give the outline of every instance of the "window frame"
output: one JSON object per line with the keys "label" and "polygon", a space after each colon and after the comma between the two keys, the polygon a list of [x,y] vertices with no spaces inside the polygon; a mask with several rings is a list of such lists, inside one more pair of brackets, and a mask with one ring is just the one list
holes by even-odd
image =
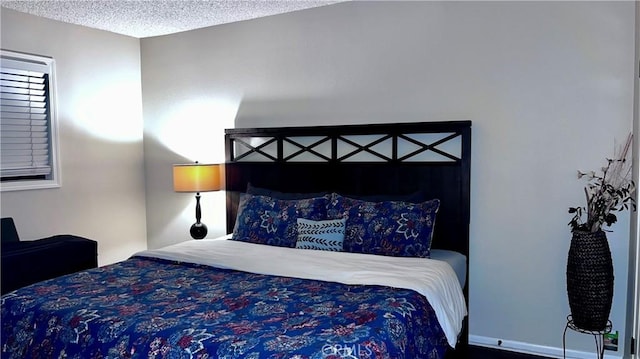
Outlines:
{"label": "window frame", "polygon": [[46,179],[20,179],[0,181],[0,192],[13,191],[58,188],[62,185],[60,168],[59,141],[57,106],[57,92],[55,68],[55,60],[51,57],[25,53],[10,50],[0,49],[0,57],[10,59],[16,61],[41,63],[48,67],[49,83],[49,91],[48,95],[50,120],[49,125],[49,144],[50,148],[49,153],[50,158],[51,174]]}

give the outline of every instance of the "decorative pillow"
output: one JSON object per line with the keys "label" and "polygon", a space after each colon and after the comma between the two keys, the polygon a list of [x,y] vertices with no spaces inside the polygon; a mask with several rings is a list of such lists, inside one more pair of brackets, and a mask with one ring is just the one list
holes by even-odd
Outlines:
{"label": "decorative pillow", "polygon": [[265,196],[259,196],[247,194],[241,194],[236,222],[232,236],[232,240],[286,247],[295,247],[298,235],[297,226],[297,218],[304,218],[314,220],[326,220],[326,207],[328,203],[327,197],[320,197],[297,200],[280,200]]}
{"label": "decorative pillow", "polygon": [[299,193],[287,192],[282,192],[270,189],[258,187],[253,186],[251,183],[248,183],[246,193],[254,195],[266,196],[278,199],[292,200],[299,199],[306,199],[310,198],[321,197],[330,194],[327,192]]}
{"label": "decorative pillow", "polygon": [[345,231],[345,225],[346,219],[325,220],[321,221],[314,221],[301,218],[297,219],[298,238],[295,247],[301,249],[308,249],[332,251],[342,251]]}
{"label": "decorative pillow", "polygon": [[333,193],[327,212],[328,218],[346,218],[345,238],[343,246],[345,251],[359,253],[405,257],[429,257],[436,216],[440,203],[439,199],[434,199],[419,203],[412,203],[396,201],[370,202],[346,197]]}

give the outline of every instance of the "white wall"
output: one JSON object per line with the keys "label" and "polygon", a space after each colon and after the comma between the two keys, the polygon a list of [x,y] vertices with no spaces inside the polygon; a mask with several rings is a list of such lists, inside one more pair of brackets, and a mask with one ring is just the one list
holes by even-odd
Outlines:
{"label": "white wall", "polygon": [[57,234],[69,233],[87,237],[98,241],[98,262],[102,265],[125,259],[135,252],[146,248],[146,223],[142,132],[140,45],[138,39],[32,16],[3,8],[1,12],[1,47],[5,49],[54,57],[56,61],[59,138],[62,184],[61,188],[0,193],[1,216],[13,216],[22,240],[35,239]]}
{"label": "white wall", "polygon": [[[634,2],[350,2],[293,13],[141,40],[148,234],[150,248],[188,239],[188,227],[193,221],[193,196],[171,192],[171,164],[196,160],[223,161],[222,128],[235,127],[401,122],[473,119],[472,205],[470,277],[470,331],[473,341],[494,345],[499,338],[516,349],[561,355],[562,333],[568,311],[565,284],[566,257],[570,240],[568,207],[583,204],[582,183],[575,177],[576,169],[598,169],[632,127],[634,55]],[[628,219],[627,215],[609,236],[616,268],[614,307],[611,316],[615,330],[624,331],[627,277]],[[210,227],[210,238],[224,233],[223,193],[208,193],[203,198],[203,221]],[[567,337],[568,347],[578,356],[594,350],[592,337],[571,333]]]}
{"label": "white wall", "polygon": [[[627,309],[628,317],[626,330],[628,334],[625,340],[625,345],[627,349],[634,349],[635,355],[630,358],[638,358],[640,354],[638,348],[640,348],[638,341],[640,337],[640,230],[640,217],[637,211],[632,214],[632,225],[630,243],[628,256],[629,266],[627,304]],[[635,40],[636,44],[635,61],[639,66],[635,68],[634,83],[635,87],[634,106],[634,139],[640,139],[640,2],[635,2],[635,14],[636,18],[635,29]],[[634,141],[634,162],[636,165],[633,172],[634,180],[636,184],[640,183],[640,141]],[[631,337],[636,337],[635,348],[631,346]]]}

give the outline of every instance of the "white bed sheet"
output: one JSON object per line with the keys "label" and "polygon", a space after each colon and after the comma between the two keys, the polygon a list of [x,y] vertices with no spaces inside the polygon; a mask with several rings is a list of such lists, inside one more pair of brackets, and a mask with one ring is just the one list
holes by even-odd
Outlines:
{"label": "white bed sheet", "polygon": [[437,249],[431,248],[431,259],[441,260],[446,262],[452,267],[456,274],[459,280],[460,285],[464,287],[466,282],[467,262],[467,257],[459,252],[449,250]]}
{"label": "white bed sheet", "polygon": [[444,261],[421,258],[390,257],[341,252],[305,250],[247,243],[222,239],[186,241],[160,249],[143,251],[134,255],[188,262],[223,268],[263,274],[329,281],[347,284],[382,285],[414,290],[426,297],[433,308],[450,346],[455,347],[467,310],[464,296],[456,274],[450,265]]}

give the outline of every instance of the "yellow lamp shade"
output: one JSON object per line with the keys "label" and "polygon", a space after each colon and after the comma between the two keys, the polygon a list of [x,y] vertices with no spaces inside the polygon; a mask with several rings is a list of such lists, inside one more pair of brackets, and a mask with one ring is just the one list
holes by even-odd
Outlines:
{"label": "yellow lamp shade", "polygon": [[220,165],[216,164],[204,164],[194,163],[196,164],[173,165],[173,177],[174,191],[179,192],[198,192],[217,191],[221,189],[220,172]]}

